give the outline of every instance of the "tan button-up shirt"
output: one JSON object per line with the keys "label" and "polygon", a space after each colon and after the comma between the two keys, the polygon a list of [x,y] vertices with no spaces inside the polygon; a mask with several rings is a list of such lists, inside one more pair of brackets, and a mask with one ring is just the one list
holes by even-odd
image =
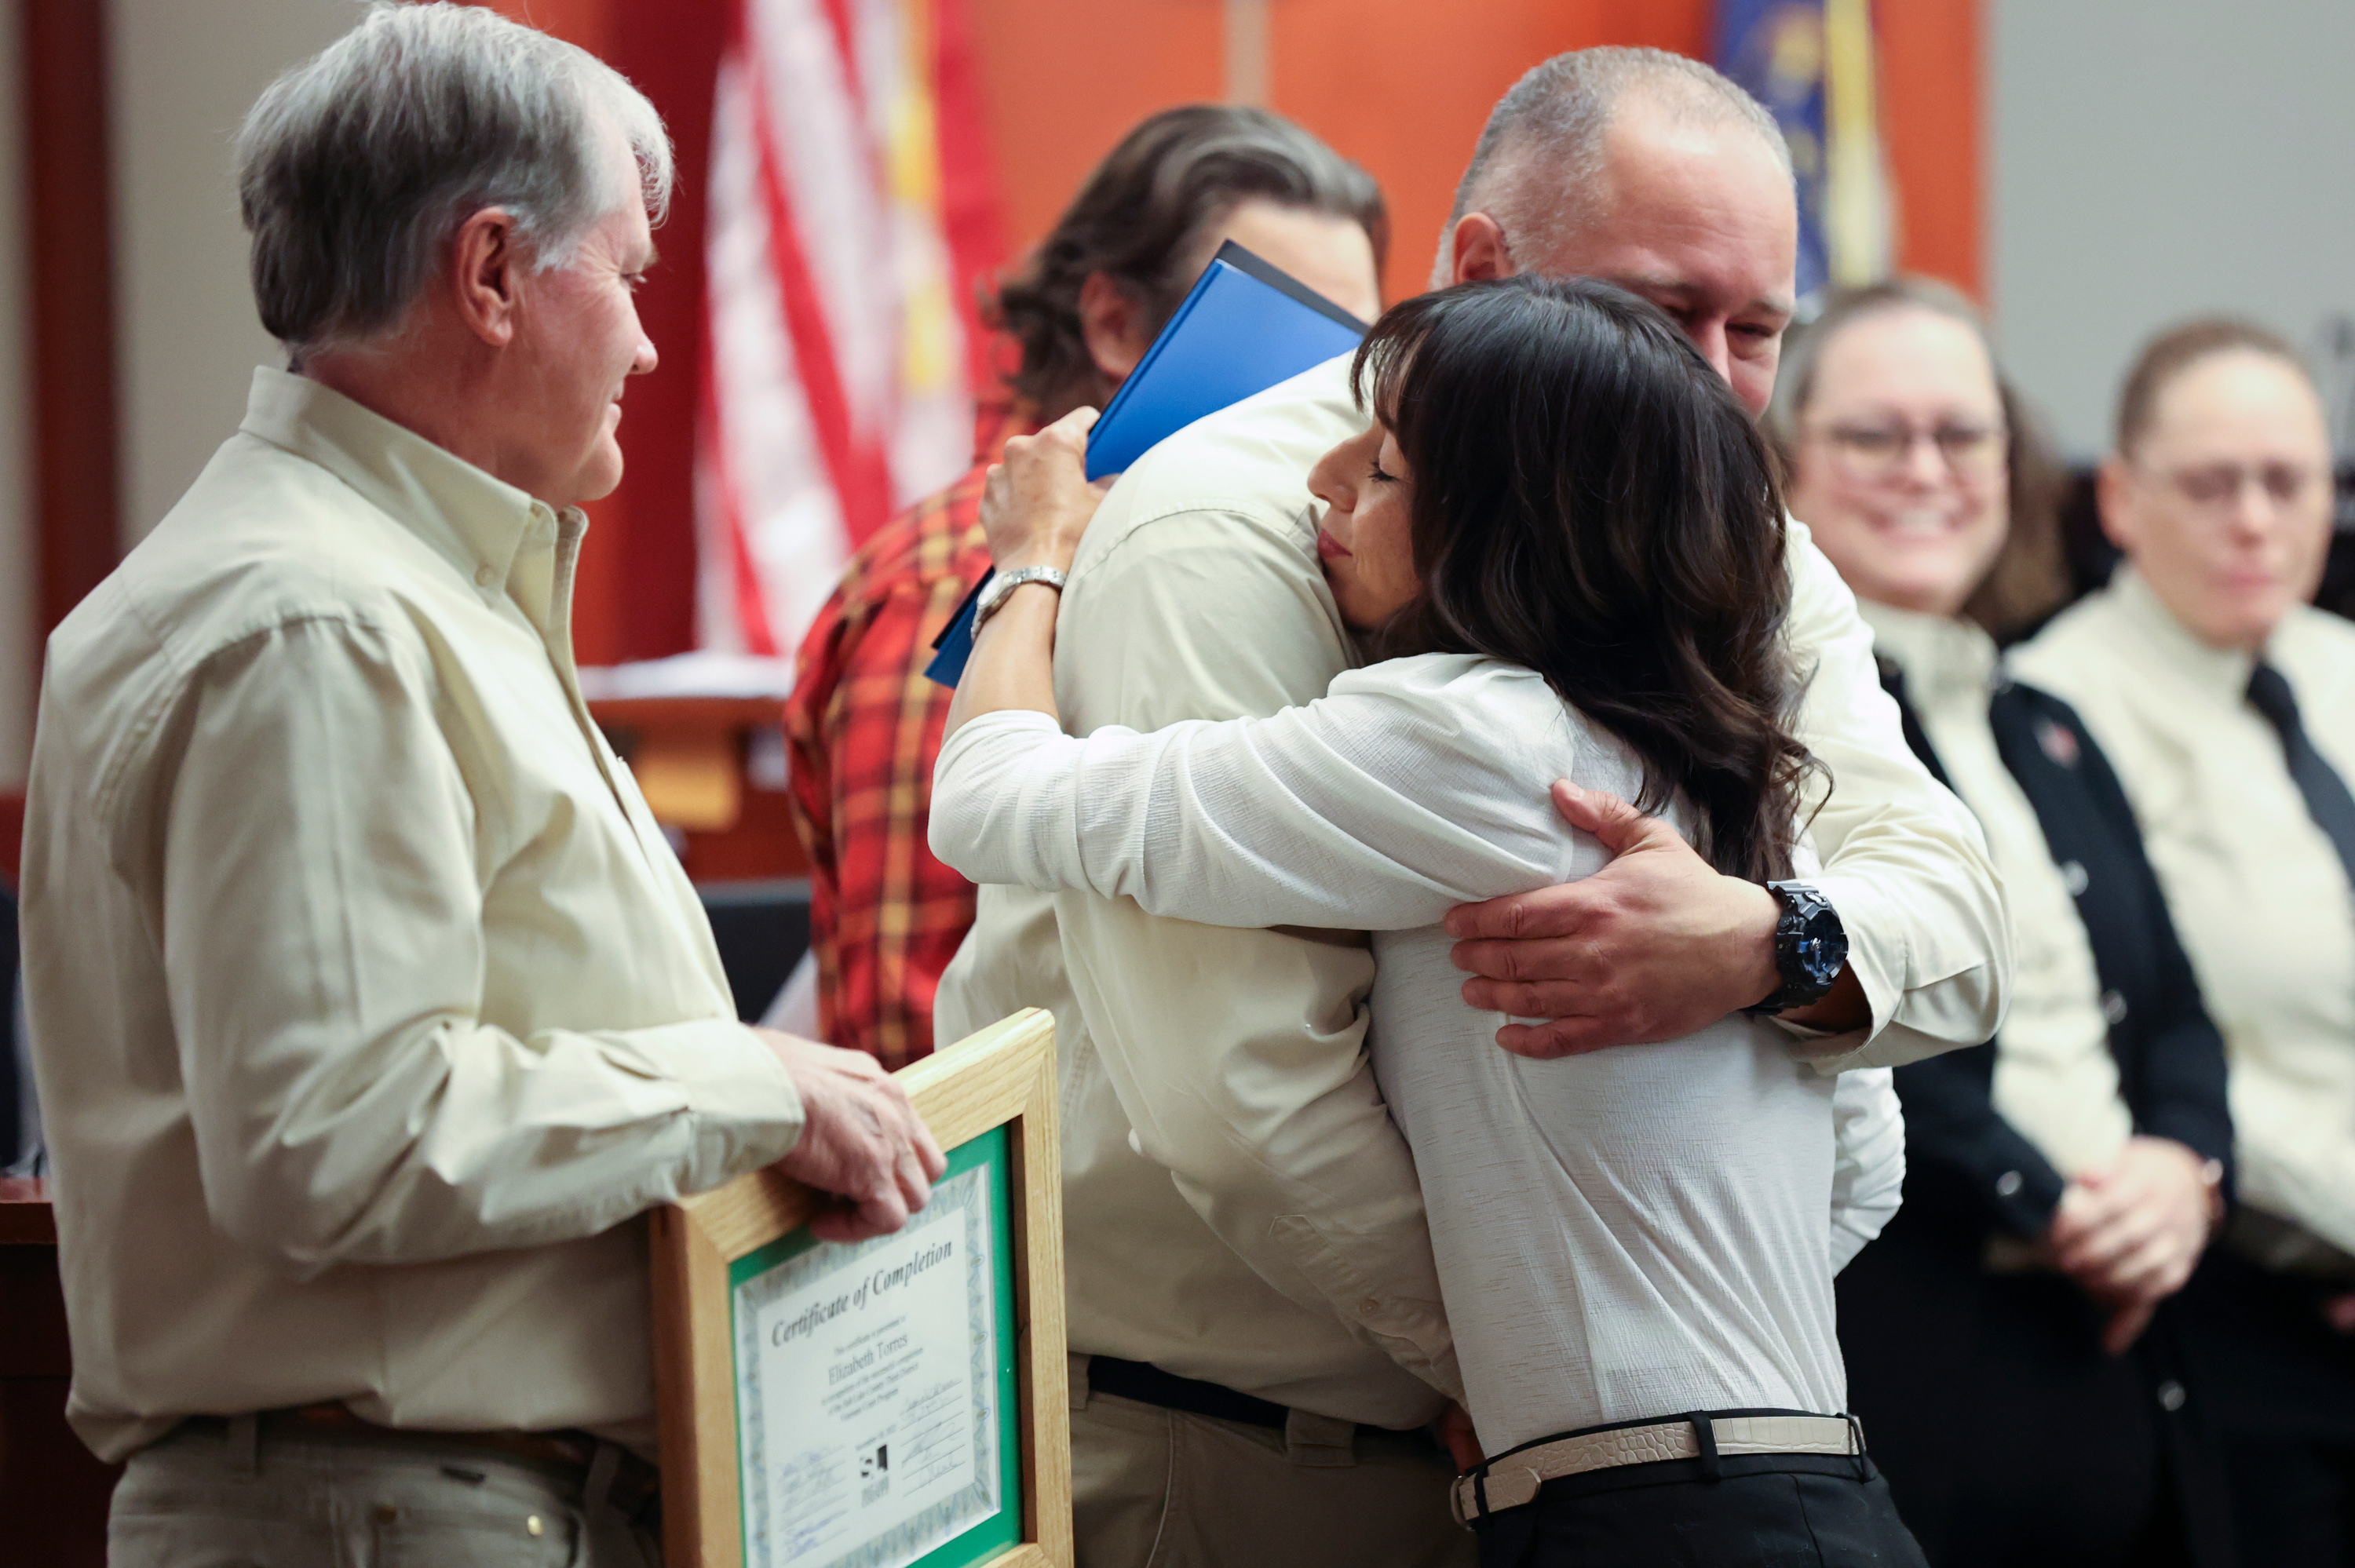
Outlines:
{"label": "tan button-up shirt", "polygon": [[118,1459],[186,1417],[343,1400],[372,1421],[427,1429],[592,1427],[646,1446],[652,1414],[643,1210],[779,1158],[799,1136],[801,1107],[784,1069],[736,1017],[704,914],[633,782],[582,707],[570,651],[569,600],[583,519],[550,509],[314,382],[258,370],[247,418],[171,514],[51,638],[31,775],[24,868],[26,980],[37,1073],[49,1136],[76,1376],[69,1414],[101,1455]]}
{"label": "tan button-up shirt", "polygon": [[2001,759],[1990,723],[1989,706],[1999,658],[1991,638],[1970,623],[1859,600],[1859,610],[1874,633],[1876,652],[1903,671],[1907,695],[1954,788],[1980,821],[2009,907],[2016,949],[2010,1001],[1998,1044],[1991,1091],[1995,1107],[2065,1178],[2105,1165],[2119,1153],[2133,1132],[2132,1114],[2122,1098],[2091,944],[2062,867],[2056,863],[2031,803]]}
{"label": "tan button-up shirt", "polygon": [[[1061,1057],[1070,1340],[1074,1350],[1138,1360],[1337,1418],[1401,1428],[1426,1420],[1460,1384],[1413,1163],[1381,1099],[1363,1045],[1373,959],[1359,933],[1220,928],[1145,916],[1132,900],[984,886],[976,926],[941,985],[937,1021],[948,1039],[1027,1003],[1055,1010]],[[1319,698],[1355,658],[1314,553],[1317,514],[1305,479],[1317,458],[1366,423],[1348,395],[1346,355],[1190,427],[1153,450],[1114,486],[1083,542],[1060,615],[1056,690],[1066,728],[1082,735],[1111,723],[1149,731],[1181,719],[1263,715]],[[1847,589],[1796,528],[1794,641],[1819,664],[1801,729],[1840,781],[1813,827],[1875,1022],[1868,1033],[1817,1043],[1828,1058],[1885,1065],[1984,1040],[1997,1028],[2010,940],[1977,824],[1908,753]]]}
{"label": "tan button-up shirt", "polygon": [[[2254,661],[2249,652],[2210,647],[2183,627],[2133,570],[2123,567],[2110,587],[2069,609],[2013,658],[2022,676],[2070,701],[2109,758],[2134,808],[2176,924],[2228,1049],[2240,1197],[2249,1204],[2298,1224],[2343,1251],[2355,1251],[2355,907],[2346,871],[2288,773],[2278,733],[2244,699]],[[2264,655],[2292,683],[2309,737],[2336,769],[2355,781],[2355,626],[2300,606],[2275,630]]]}

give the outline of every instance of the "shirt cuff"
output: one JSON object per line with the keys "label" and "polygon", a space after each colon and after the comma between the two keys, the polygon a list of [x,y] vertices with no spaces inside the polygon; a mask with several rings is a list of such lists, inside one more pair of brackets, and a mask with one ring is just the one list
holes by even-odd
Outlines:
{"label": "shirt cuff", "polygon": [[[1870,1020],[1864,1029],[1794,1040],[1791,1053],[1826,1075],[1862,1066],[1900,1066],[1952,1050],[1978,1044],[1994,1033],[1992,1026],[1980,1031],[1978,1016],[1962,1016],[1966,999],[1927,993],[1961,980],[1969,970],[1926,978],[1915,975],[1905,912],[1867,878],[1826,874],[1811,879],[1838,913],[1849,941],[1848,966],[1864,991]],[[1900,1021],[1910,999],[1913,1003],[1909,1018]]]}
{"label": "shirt cuff", "polygon": [[687,1163],[677,1184],[682,1194],[703,1192],[781,1159],[796,1145],[805,1123],[804,1107],[791,1076],[775,1054],[748,1026],[730,1020],[712,1019],[631,1031],[613,1036],[615,1060],[624,1067],[673,1085],[683,1097],[693,1132]]}

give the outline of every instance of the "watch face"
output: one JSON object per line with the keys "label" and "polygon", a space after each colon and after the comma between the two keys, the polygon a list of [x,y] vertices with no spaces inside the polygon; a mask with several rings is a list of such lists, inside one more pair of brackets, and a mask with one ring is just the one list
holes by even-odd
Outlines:
{"label": "watch face", "polygon": [[1828,909],[1812,917],[1793,948],[1795,960],[1803,979],[1810,987],[1828,990],[1845,966],[1848,943],[1836,917]]}
{"label": "watch face", "polygon": [[1828,991],[1846,964],[1849,946],[1842,923],[1833,906],[1813,886],[1799,883],[1775,884],[1775,889],[1786,901],[1786,911],[1779,944],[1787,982],[1819,995]]}

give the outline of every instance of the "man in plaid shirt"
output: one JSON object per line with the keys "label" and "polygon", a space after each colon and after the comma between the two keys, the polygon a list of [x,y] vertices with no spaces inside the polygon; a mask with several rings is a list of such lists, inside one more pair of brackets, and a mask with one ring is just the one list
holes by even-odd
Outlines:
{"label": "man in plaid shirt", "polygon": [[794,815],[810,860],[821,1037],[868,1051],[893,1070],[932,1051],[934,990],[975,917],[974,886],[932,856],[925,839],[931,786],[951,693],[924,677],[932,644],[990,562],[976,514],[986,471],[1008,437],[1035,429],[1083,403],[1102,407],[1134,368],[1222,241],[1231,238],[1369,320],[1376,313],[1388,218],[1373,179],[1299,127],[1262,110],[1196,105],[1160,112],[1134,129],[1094,172],[1021,273],[1000,287],[991,313],[1021,354],[1001,402],[982,411],[974,469],[893,519],[863,545],[803,641],[786,720]]}

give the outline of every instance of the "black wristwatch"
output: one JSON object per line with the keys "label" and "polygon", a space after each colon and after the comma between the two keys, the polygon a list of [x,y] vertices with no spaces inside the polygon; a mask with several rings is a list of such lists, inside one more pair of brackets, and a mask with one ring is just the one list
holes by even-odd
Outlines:
{"label": "black wristwatch", "polygon": [[1775,961],[1782,983],[1766,999],[1742,1011],[1753,1015],[1766,1015],[1813,1003],[1827,996],[1845,967],[1849,947],[1840,917],[1830,901],[1814,885],[1798,881],[1775,881],[1764,885],[1783,906],[1775,933]]}

